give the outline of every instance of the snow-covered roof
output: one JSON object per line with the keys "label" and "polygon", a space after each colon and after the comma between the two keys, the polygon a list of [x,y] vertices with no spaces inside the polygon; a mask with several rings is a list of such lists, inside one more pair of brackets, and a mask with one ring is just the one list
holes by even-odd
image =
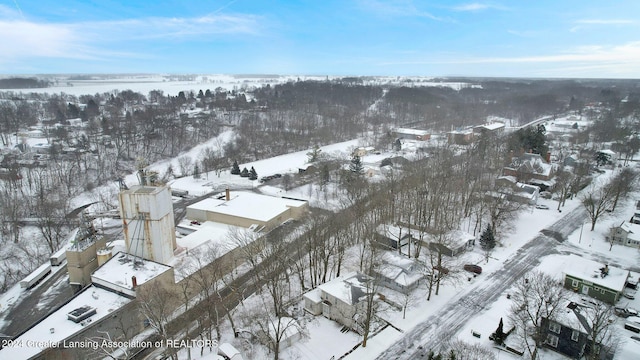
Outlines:
{"label": "snow-covered roof", "polygon": [[407,128],[398,128],[394,130],[396,131],[395,132],[399,134],[416,135],[421,136],[428,135],[430,131],[424,130],[415,129]]}
{"label": "snow-covered roof", "polygon": [[390,239],[399,240],[401,237],[404,238],[410,235],[410,230],[406,228],[395,225],[381,224],[376,228],[376,232],[381,235],[385,237]]}
{"label": "snow-covered roof", "polygon": [[625,222],[621,224],[620,228],[628,233],[626,238],[633,240],[640,241],[640,224],[636,224],[627,222]]}
{"label": "snow-covered roof", "polygon": [[577,301],[570,301],[564,306],[558,309],[554,314],[553,321],[569,327],[575,330],[588,334],[591,332],[591,325],[592,325],[588,319],[593,318],[592,312],[594,311],[593,304],[581,300],[575,299]]}
{"label": "snow-covered roof", "polygon": [[240,352],[235,347],[228,343],[223,343],[218,346],[218,352],[230,359],[233,359],[235,355],[240,355]]}
{"label": "snow-covered roof", "polygon": [[567,256],[565,274],[577,278],[589,281],[596,285],[608,288],[609,289],[622,291],[624,288],[630,271],[608,265],[608,275],[601,277],[601,269],[606,265],[602,262],[598,262],[583,258],[573,254]]}
{"label": "snow-covered roof", "polygon": [[208,221],[198,225],[192,225],[198,229],[183,238],[178,237],[176,240],[180,253],[175,256],[168,264],[174,267],[174,275],[177,282],[193,273],[204,266],[239,246],[230,235],[235,232],[242,233],[246,232],[249,236],[242,236],[243,239],[254,239],[258,237],[252,231],[241,227]]}
{"label": "snow-covered roof", "polygon": [[[25,359],[33,357],[47,348],[57,345],[64,340],[86,328],[87,320],[93,323],[105,317],[115,310],[120,308],[131,300],[125,297],[101,288],[90,286],[80,293],[73,299],[14,340],[14,344],[22,344],[22,346],[4,347],[0,352],[0,358],[9,359]],[[77,323],[68,319],[68,313],[83,306],[88,306],[96,309],[96,313],[82,323]]]}
{"label": "snow-covered roof", "polygon": [[445,235],[448,240],[453,243],[458,245],[462,245],[467,244],[470,240],[474,240],[475,236],[462,230],[451,230]]}
{"label": "snow-covered roof", "polygon": [[347,304],[352,305],[358,303],[360,298],[366,294],[366,287],[365,283],[368,279],[365,275],[355,272],[351,272],[347,274],[334,279],[319,286],[318,287],[321,291],[326,293]]}
{"label": "snow-covered roof", "polygon": [[481,128],[492,131],[495,130],[500,129],[505,127],[505,125],[504,123],[496,122],[492,122],[494,123],[490,123],[477,126],[479,128]]}
{"label": "snow-covered roof", "polygon": [[235,191],[230,191],[230,200],[226,201],[224,196],[215,197],[206,199],[189,206],[189,208],[217,213],[260,221],[267,222],[291,208],[301,207],[306,205],[308,201],[269,196],[247,192]]}
{"label": "snow-covered roof", "polygon": [[135,295],[131,277],[135,276],[137,285],[141,285],[146,282],[171,269],[171,267],[163,264],[144,259],[125,253],[119,252],[106,262],[93,273],[91,277],[93,282],[110,288],[114,285],[120,290],[131,295]]}
{"label": "snow-covered roof", "polygon": [[414,270],[415,262],[405,257],[389,252],[385,252],[382,257],[383,264],[378,268],[377,272],[388,279],[392,280],[398,284],[404,286],[408,286],[414,284],[422,278],[422,274],[419,272]]}
{"label": "snow-covered roof", "polygon": [[316,288],[312,290],[307,292],[308,293],[303,294],[303,297],[310,300],[311,302],[315,303],[319,303],[322,301],[321,294],[321,290],[320,288]]}

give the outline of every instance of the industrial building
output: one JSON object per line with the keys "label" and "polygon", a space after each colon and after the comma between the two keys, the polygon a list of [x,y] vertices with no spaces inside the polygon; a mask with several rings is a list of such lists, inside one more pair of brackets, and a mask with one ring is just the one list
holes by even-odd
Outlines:
{"label": "industrial building", "polygon": [[227,190],[224,194],[206,199],[187,207],[186,217],[191,220],[202,222],[209,221],[242,227],[255,229],[255,231],[267,231],[280,225],[287,220],[300,218],[308,209],[308,201],[284,197],[280,198],[248,192]]}

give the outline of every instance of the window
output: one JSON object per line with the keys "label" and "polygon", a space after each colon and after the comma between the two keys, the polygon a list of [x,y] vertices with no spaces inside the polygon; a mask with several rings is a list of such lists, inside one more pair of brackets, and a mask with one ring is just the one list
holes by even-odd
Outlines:
{"label": "window", "polygon": [[554,335],[548,334],[547,338],[545,342],[549,345],[553,347],[557,347],[558,343],[558,337]]}
{"label": "window", "polygon": [[556,323],[550,322],[549,325],[549,329],[550,331],[555,333],[558,334],[560,333],[561,327],[560,325]]}
{"label": "window", "polygon": [[574,341],[578,341],[579,339],[579,335],[580,333],[578,331],[574,330],[572,331],[571,340]]}
{"label": "window", "polygon": [[579,284],[578,280],[572,280],[572,286],[573,288],[577,288]]}

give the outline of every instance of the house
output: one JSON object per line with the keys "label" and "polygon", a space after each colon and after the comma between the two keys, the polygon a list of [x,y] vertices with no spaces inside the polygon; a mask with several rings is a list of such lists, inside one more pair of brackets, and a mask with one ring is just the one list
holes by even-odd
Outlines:
{"label": "house", "polygon": [[518,182],[514,176],[502,176],[495,180],[500,193],[506,194],[509,200],[526,204],[535,205],[537,202],[540,195],[540,190],[539,186]]}
{"label": "house", "polygon": [[404,247],[410,243],[411,235],[411,229],[405,228],[398,226],[386,224],[380,224],[376,229],[374,236],[376,241],[383,246],[392,249],[396,249]]}
{"label": "house", "polygon": [[403,139],[423,141],[431,139],[431,135],[428,131],[424,130],[405,128],[397,128],[393,130],[394,137],[399,139]]}
{"label": "house", "polygon": [[375,148],[371,146],[366,146],[368,147],[359,147],[353,150],[355,151],[352,152],[352,156],[355,156],[362,157],[369,154],[373,153],[375,150]]}
{"label": "house", "polygon": [[567,266],[565,270],[564,287],[613,305],[619,300],[622,295],[630,274],[629,271],[598,262],[586,259],[572,254],[568,256]]}
{"label": "house", "polygon": [[511,164],[503,169],[503,175],[508,176],[514,176],[518,181],[527,183],[534,179],[545,181],[551,180],[554,174],[554,166],[547,161],[539,154],[526,153],[521,156],[513,159]]}
{"label": "house", "polygon": [[331,320],[335,321],[352,330],[358,333],[362,333],[362,314],[366,309],[366,303],[365,299],[367,295],[376,296],[370,292],[372,291],[372,278],[357,272],[351,272],[323,284],[303,295],[304,303],[304,310],[313,315],[322,315]]}
{"label": "house", "polygon": [[427,245],[431,250],[436,251],[448,256],[455,256],[471,248],[475,245],[475,236],[461,230],[453,230],[446,233],[441,236],[432,234],[430,237],[434,241],[429,241]]}
{"label": "house", "polygon": [[632,218],[630,223],[624,222],[617,226],[611,228],[610,232],[610,236],[613,243],[631,247],[640,248],[640,219],[635,214]]}
{"label": "house", "polygon": [[379,284],[390,289],[406,294],[418,286],[423,275],[419,270],[419,265],[414,261],[410,259],[391,252],[385,252],[382,257],[382,264],[374,271],[377,280]]}
{"label": "house", "polygon": [[[573,359],[581,359],[591,352],[591,332],[592,334],[589,312],[594,310],[588,306],[579,304],[575,302],[570,302],[567,307],[555,313],[554,319],[550,319],[543,317],[540,323],[540,328],[544,342],[545,347]],[[601,354],[601,359],[608,359],[612,358],[612,354],[605,350],[605,354]]]}
{"label": "house", "polygon": [[473,129],[467,128],[469,129],[457,130],[448,132],[447,135],[448,143],[451,145],[467,145],[472,142],[474,137],[474,133]]}
{"label": "house", "polygon": [[491,122],[493,123],[489,123],[481,125],[476,126],[473,128],[473,132],[478,135],[483,134],[499,134],[503,132],[505,127],[505,124],[501,122]]}

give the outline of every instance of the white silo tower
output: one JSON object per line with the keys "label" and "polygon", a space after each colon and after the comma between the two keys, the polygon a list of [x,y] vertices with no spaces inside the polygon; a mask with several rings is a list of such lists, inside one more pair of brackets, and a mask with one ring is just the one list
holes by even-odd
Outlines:
{"label": "white silo tower", "polygon": [[123,228],[127,250],[131,254],[146,259],[166,264],[172,259],[176,244],[173,207],[169,188],[162,186],[134,186],[129,189],[121,191],[119,195],[120,207],[120,213],[123,223]]}

